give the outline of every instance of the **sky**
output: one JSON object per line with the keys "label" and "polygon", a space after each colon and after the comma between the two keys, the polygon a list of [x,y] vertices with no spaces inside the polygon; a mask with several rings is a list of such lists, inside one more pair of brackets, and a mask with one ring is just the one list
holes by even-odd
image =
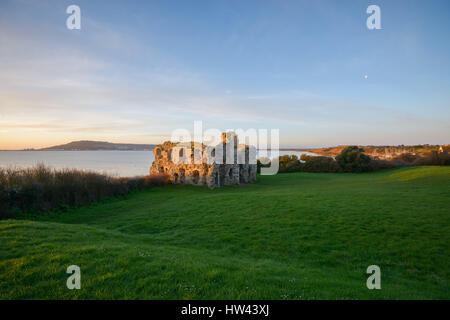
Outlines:
{"label": "sky", "polygon": [[[375,145],[450,144],[450,1],[383,0],[285,1],[248,0],[162,1],[0,0],[0,149],[40,148],[77,140],[96,140],[122,143],[160,143],[169,139],[175,129],[183,128],[193,131],[194,121],[203,121],[203,129],[279,129],[281,147],[315,147],[348,144]],[[81,30],[68,30],[66,8],[74,3],[81,8]],[[368,30],[366,8],[374,3],[381,9],[381,30]]]}

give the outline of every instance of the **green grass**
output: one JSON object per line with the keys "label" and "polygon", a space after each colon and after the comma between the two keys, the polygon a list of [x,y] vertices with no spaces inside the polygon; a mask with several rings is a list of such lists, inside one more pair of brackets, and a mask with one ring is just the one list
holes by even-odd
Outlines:
{"label": "green grass", "polygon": [[[34,218],[0,221],[0,299],[261,299],[450,299],[450,257],[450,167],[420,167],[399,169],[366,174],[326,174],[296,173],[259,177],[256,185],[241,187],[229,187],[213,190],[191,186],[174,186],[160,187],[62,213],[54,213]],[[67,290],[65,269],[72,264],[81,266],[82,290]],[[381,290],[366,289],[367,267],[373,263],[381,267]]]}

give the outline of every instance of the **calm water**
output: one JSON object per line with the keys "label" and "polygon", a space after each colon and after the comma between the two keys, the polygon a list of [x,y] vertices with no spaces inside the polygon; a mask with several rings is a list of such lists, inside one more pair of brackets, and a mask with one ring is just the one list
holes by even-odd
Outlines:
{"label": "calm water", "polygon": [[[69,168],[73,168],[85,170],[91,170],[123,177],[147,175],[154,158],[152,151],[0,151],[0,167],[19,167],[23,168],[32,166],[41,163],[56,169]],[[280,155],[293,154],[299,156],[306,152],[291,151],[280,151]]]}

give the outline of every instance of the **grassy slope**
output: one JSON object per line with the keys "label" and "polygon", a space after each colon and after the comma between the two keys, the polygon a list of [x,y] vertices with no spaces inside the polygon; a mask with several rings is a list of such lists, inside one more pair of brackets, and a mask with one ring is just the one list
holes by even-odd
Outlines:
{"label": "grassy slope", "polygon": [[[450,298],[449,206],[450,194],[450,167],[424,167],[363,174],[317,174],[299,173],[260,177],[257,186],[231,187],[213,190],[190,186],[183,187],[171,186],[141,192],[122,198],[56,215],[41,217],[37,220],[16,220],[0,221],[0,298],[75,298],[224,299],[413,298]],[[382,274],[382,290],[368,290],[365,285],[367,277],[365,269],[372,264],[380,265]],[[66,267],[72,264],[80,265],[82,273],[82,290],[66,289]]]}

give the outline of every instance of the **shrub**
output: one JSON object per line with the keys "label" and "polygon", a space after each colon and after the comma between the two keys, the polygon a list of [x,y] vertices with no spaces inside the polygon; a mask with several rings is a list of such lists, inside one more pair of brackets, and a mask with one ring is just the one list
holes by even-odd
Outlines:
{"label": "shrub", "polygon": [[372,171],[375,171],[381,169],[389,169],[407,166],[412,166],[412,164],[403,160],[398,159],[396,160],[389,160],[391,161],[385,160],[371,160],[370,164]]}
{"label": "shrub", "polygon": [[287,164],[285,168],[285,172],[298,172],[302,171],[303,166],[301,162],[299,161],[292,161]]}
{"label": "shrub", "polygon": [[0,218],[9,218],[21,212],[32,212],[36,213],[71,206],[79,206],[112,197],[123,196],[130,192],[147,188],[153,186],[166,185],[168,180],[167,176],[159,176],[124,178],[114,178],[110,176],[94,172],[71,169],[53,170],[43,165],[37,165],[36,167],[25,169],[0,169]]}
{"label": "shrub", "polygon": [[[296,172],[301,171],[302,164],[301,163],[296,155],[282,155],[284,156],[279,156],[278,160],[279,164],[279,171],[277,172],[281,173]],[[263,158],[265,159],[258,159],[257,162],[257,172],[259,173],[261,172],[261,168],[270,167],[272,163],[272,161],[267,158]]]}
{"label": "shrub", "polygon": [[145,182],[147,186],[163,186],[167,184],[169,180],[169,176],[165,174],[162,174],[158,175],[154,175],[145,177]]}
{"label": "shrub", "polygon": [[342,172],[342,168],[339,165],[333,158],[321,156],[313,157],[308,156],[308,160],[304,163],[302,167],[302,171],[311,172],[329,172],[333,173]]}
{"label": "shrub", "polygon": [[300,160],[304,161],[305,162],[312,160],[317,156],[306,155],[308,154],[302,154],[300,158]]}
{"label": "shrub", "polygon": [[373,169],[370,164],[371,160],[369,156],[365,155],[363,149],[356,146],[349,146],[342,150],[342,151],[336,158],[337,162],[344,172],[365,172],[372,171]]}
{"label": "shrub", "polygon": [[424,165],[450,165],[450,156],[447,151],[442,152],[432,151],[430,154],[425,157],[420,158],[416,159],[413,163],[413,165],[419,166]]}
{"label": "shrub", "polygon": [[409,153],[404,153],[392,159],[391,161],[394,161],[399,160],[408,163],[412,163],[418,159],[419,157],[419,156]]}
{"label": "shrub", "polygon": [[297,156],[295,155],[282,155],[284,156],[279,156],[279,171],[280,173],[289,172],[294,172],[295,168],[299,168],[300,166],[300,162]]}

